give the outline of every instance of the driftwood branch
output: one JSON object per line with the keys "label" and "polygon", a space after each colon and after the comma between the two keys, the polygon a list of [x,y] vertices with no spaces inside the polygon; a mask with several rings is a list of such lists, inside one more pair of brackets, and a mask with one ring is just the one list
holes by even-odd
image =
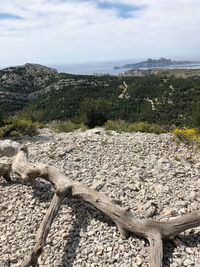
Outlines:
{"label": "driftwood branch", "polygon": [[23,262],[20,266],[36,266],[38,257],[42,252],[48,234],[52,223],[58,212],[64,198],[73,199],[78,199],[87,202],[109,217],[117,226],[123,238],[127,238],[130,232],[148,239],[150,244],[150,267],[162,267],[163,249],[163,239],[169,239],[188,229],[195,227],[200,226],[200,212],[193,213],[178,217],[169,221],[164,222],[147,219],[136,219],[133,213],[118,206],[105,195],[90,188],[78,182],[71,181],[68,177],[56,168],[42,164],[33,164],[28,162],[28,152],[26,147],[21,147],[19,150],[17,155],[11,158],[3,158],[0,161],[0,174],[6,178],[8,178],[11,171],[19,175],[26,182],[34,183],[35,179],[38,177],[42,178],[52,183],[57,188],[50,206],[39,228],[36,238],[36,243],[31,253]]}
{"label": "driftwood branch", "polygon": [[52,226],[53,221],[57,215],[58,212],[64,198],[66,197],[70,197],[71,195],[71,187],[67,187],[60,190],[61,191],[56,191],[50,205],[44,218],[40,225],[36,238],[36,243],[32,251],[28,257],[22,262],[21,267],[33,266],[37,265],[37,262],[38,258],[42,252],[42,249],[45,245],[46,239],[50,230],[51,224]]}

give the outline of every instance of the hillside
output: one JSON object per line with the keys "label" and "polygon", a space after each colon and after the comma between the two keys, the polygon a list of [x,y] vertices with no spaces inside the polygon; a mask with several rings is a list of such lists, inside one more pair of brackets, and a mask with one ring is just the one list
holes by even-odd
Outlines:
{"label": "hillside", "polygon": [[0,71],[0,100],[1,108],[4,114],[15,114],[23,109],[23,115],[31,119],[49,122],[52,120],[72,120],[77,114],[81,104],[86,99],[103,99],[109,102],[111,107],[107,115],[108,119],[123,119],[129,121],[142,121],[155,122],[161,124],[189,124],[191,121],[191,117],[196,107],[196,103],[200,100],[200,77],[197,75],[193,77],[188,77],[190,72],[182,78],[173,77],[180,74],[177,70],[155,75],[148,75],[140,77],[94,76],[75,75],[63,73],[58,73],[56,70],[32,64],[28,64],[23,66],[6,69]]}
{"label": "hillside", "polygon": [[154,68],[145,70],[143,69],[135,69],[137,68],[129,70],[122,72],[116,75],[124,77],[129,76],[133,76],[137,77],[153,75],[157,75],[165,77],[169,77],[184,78],[196,77],[200,77],[200,69],[176,69],[158,68]]}
{"label": "hillside", "polygon": [[3,111],[10,112],[14,112],[23,108],[27,102],[41,94],[45,93],[44,89],[55,80],[58,75],[57,71],[54,69],[39,65],[40,64],[30,64],[28,63],[22,66],[11,67],[0,70],[0,106]]}

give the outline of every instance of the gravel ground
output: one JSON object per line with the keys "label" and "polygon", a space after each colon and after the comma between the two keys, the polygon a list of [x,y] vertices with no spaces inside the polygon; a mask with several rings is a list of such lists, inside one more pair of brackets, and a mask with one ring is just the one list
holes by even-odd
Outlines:
{"label": "gravel ground", "polygon": [[[22,142],[28,144],[30,155],[30,161],[46,163],[60,168],[69,177],[73,180],[77,180],[117,200],[122,207],[130,208],[138,218],[146,217],[166,220],[172,217],[199,210],[200,198],[200,154],[188,148],[184,145],[177,145],[170,134],[164,134],[158,135],[142,133],[128,133],[118,134],[114,132],[108,133],[101,129],[97,129],[80,132],[55,134],[44,128],[37,137],[31,138],[25,138]],[[122,240],[116,226],[106,217],[102,214],[83,202],[66,200],[52,226],[43,252],[39,259],[39,266],[131,266],[148,266],[149,252],[149,245],[147,241],[133,235],[127,240]],[[25,184],[13,175],[13,183],[8,185],[2,177],[0,182],[0,266],[19,266],[22,260],[30,251],[34,244],[35,234],[52,198],[54,188],[48,183],[39,178],[33,186]],[[164,255],[163,266],[200,266],[200,227],[186,231],[171,241],[164,242]]]}

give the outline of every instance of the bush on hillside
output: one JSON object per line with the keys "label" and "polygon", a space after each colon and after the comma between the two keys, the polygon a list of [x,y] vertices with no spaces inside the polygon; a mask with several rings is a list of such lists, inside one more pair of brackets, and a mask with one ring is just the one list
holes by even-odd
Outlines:
{"label": "bush on hillside", "polygon": [[128,125],[129,125],[126,121],[122,120],[118,120],[112,121],[113,120],[109,120],[105,123],[104,128],[107,130],[115,131],[119,133],[123,132],[127,132],[128,130]]}
{"label": "bush on hillside", "polygon": [[37,110],[34,106],[30,104],[30,105],[24,107],[20,113],[20,117],[24,118],[28,120],[30,120],[34,122],[40,122],[42,123],[46,121],[46,115],[44,111],[42,110]]}
{"label": "bush on hillside", "polygon": [[192,128],[182,127],[184,128],[177,128],[172,132],[173,136],[179,140],[187,145],[195,145],[199,146],[200,136],[200,135],[196,129]]}
{"label": "bush on hillside", "polygon": [[88,128],[83,124],[78,124],[70,122],[56,122],[58,123],[53,123],[49,125],[49,128],[55,132],[59,133],[62,132],[72,132],[78,129],[86,130]]}
{"label": "bush on hillside", "polygon": [[106,122],[104,126],[106,130],[113,130],[120,133],[121,132],[138,132],[153,133],[158,134],[165,133],[170,129],[167,129],[167,127],[162,126],[152,123],[154,124],[151,124],[147,122],[138,122],[130,123],[126,122],[123,120],[118,120],[114,121],[110,120]]}
{"label": "bush on hillside", "polygon": [[90,128],[93,128],[97,126],[102,126],[109,118],[109,113],[111,106],[110,102],[104,99],[99,98],[97,99],[86,99],[80,104],[80,108],[78,112],[78,117],[77,115],[76,121],[78,121],[86,125]]}
{"label": "bush on hillside", "polygon": [[25,135],[33,136],[37,134],[37,125],[31,121],[30,120],[22,119],[18,117],[10,117],[6,120],[3,120],[0,129],[0,137],[9,137],[14,139],[23,137]]}
{"label": "bush on hillside", "polygon": [[128,131],[131,132],[140,132],[149,133],[153,133],[157,134],[166,133],[167,131],[166,127],[158,125],[153,123],[151,124],[147,122],[134,122],[136,123],[131,123],[128,127]]}

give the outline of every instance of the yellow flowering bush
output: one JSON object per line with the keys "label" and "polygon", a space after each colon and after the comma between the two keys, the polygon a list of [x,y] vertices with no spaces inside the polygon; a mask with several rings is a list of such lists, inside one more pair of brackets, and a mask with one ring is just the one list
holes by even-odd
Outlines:
{"label": "yellow flowering bush", "polygon": [[178,129],[180,128],[176,128],[172,133],[174,137],[179,138],[177,139],[184,143],[190,145],[197,145],[197,144],[199,145],[200,136],[197,131],[196,129],[192,128],[182,127],[184,128]]}

